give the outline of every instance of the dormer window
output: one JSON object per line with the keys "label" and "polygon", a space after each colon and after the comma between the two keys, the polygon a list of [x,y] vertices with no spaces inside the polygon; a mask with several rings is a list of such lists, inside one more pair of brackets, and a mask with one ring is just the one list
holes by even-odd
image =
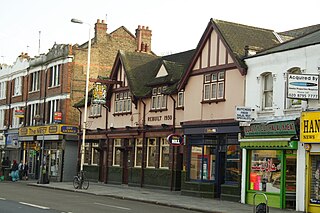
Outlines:
{"label": "dormer window", "polygon": [[162,110],[166,109],[167,99],[167,95],[164,95],[164,92],[167,88],[167,86],[162,86],[164,87],[157,87],[152,89],[152,97],[151,110]]}

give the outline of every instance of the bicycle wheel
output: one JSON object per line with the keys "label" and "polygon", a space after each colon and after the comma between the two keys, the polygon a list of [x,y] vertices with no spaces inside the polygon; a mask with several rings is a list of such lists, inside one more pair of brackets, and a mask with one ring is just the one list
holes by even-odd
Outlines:
{"label": "bicycle wheel", "polygon": [[80,183],[79,177],[75,176],[73,180],[73,185],[75,189],[79,189]]}
{"label": "bicycle wheel", "polygon": [[89,185],[89,181],[86,179],[84,179],[82,184],[82,188],[86,190],[88,189]]}

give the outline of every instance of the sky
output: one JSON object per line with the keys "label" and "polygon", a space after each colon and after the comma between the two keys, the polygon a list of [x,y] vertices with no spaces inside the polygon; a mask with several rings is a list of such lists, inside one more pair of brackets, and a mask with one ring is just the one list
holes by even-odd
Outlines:
{"label": "sky", "polygon": [[71,18],[76,18],[91,25],[91,39],[94,31],[94,25],[98,19],[105,20],[108,26],[107,32],[109,33],[124,25],[133,35],[138,25],[147,26],[152,30],[152,51],[158,55],[172,54],[196,48],[199,41],[210,19],[218,19],[258,27],[269,29],[279,32],[295,29],[320,23],[319,0],[307,0],[303,1],[283,0],[173,0],[60,0],[50,1],[46,0],[13,0],[9,1],[2,1],[0,5],[0,63],[12,65],[23,51],[33,57],[46,52],[56,43],[61,44],[81,44],[88,41],[89,26],[71,23]]}

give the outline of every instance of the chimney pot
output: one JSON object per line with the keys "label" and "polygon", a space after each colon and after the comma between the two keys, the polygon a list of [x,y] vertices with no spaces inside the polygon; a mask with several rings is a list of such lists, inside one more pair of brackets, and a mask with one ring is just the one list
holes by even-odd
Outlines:
{"label": "chimney pot", "polygon": [[142,26],[142,29],[145,29],[145,26]]}
{"label": "chimney pot", "polygon": [[100,19],[97,19],[97,23],[100,23]]}
{"label": "chimney pot", "polygon": [[103,21],[102,19],[101,23],[105,23],[104,19]]}
{"label": "chimney pot", "polygon": [[147,25],[146,30],[149,30],[149,27]]}

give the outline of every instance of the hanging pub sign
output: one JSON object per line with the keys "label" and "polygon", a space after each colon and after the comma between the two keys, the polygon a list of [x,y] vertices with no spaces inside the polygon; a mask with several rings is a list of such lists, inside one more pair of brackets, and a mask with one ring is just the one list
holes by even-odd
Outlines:
{"label": "hanging pub sign", "polygon": [[288,74],[287,85],[287,96],[288,98],[297,99],[311,99],[318,100],[319,86],[319,75],[313,74]]}
{"label": "hanging pub sign", "polygon": [[57,123],[61,123],[62,121],[62,112],[54,112],[54,122]]}
{"label": "hanging pub sign", "polygon": [[168,142],[173,146],[179,146],[183,145],[183,137],[181,135],[175,134],[170,134],[167,138]]}
{"label": "hanging pub sign", "polygon": [[102,84],[98,82],[97,81],[94,85],[93,92],[92,103],[95,104],[105,104],[106,102],[106,94],[107,86]]}
{"label": "hanging pub sign", "polygon": [[16,110],[14,111],[16,119],[17,118],[24,118],[24,110],[20,109],[18,110]]}

